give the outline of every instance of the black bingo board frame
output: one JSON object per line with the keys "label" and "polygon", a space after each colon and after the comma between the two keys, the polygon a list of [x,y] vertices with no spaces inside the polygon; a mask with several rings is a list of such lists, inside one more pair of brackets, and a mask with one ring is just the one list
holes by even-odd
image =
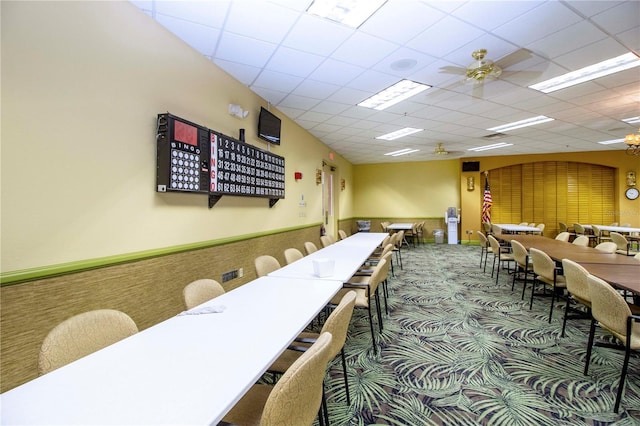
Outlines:
{"label": "black bingo board frame", "polygon": [[228,136],[214,131],[210,131],[210,149],[209,156],[210,160],[209,201],[209,208],[213,207],[221,197],[225,195],[269,198],[269,207],[273,207],[278,200],[285,198],[285,161],[283,157]]}

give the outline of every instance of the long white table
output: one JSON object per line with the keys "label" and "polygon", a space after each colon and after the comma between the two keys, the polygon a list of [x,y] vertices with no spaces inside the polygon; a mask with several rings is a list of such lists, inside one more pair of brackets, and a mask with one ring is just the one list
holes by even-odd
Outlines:
{"label": "long white table", "polygon": [[[347,238],[339,241],[306,256],[294,262],[268,274],[268,276],[304,279],[316,279],[346,282],[353,276],[388,234],[384,233],[357,233]],[[334,261],[334,269],[332,275],[325,277],[319,277],[314,274],[314,270],[313,261],[317,259],[330,259]]]}
{"label": "long white table", "polygon": [[4,425],[30,424],[35,425],[153,425],[164,424],[215,425],[327,303],[343,285],[341,281],[317,280],[298,280],[264,276],[193,309],[189,313],[204,307],[224,307],[224,312],[176,316],[117,343],[0,395],[1,410],[0,423]]}
{"label": "long white table", "polygon": [[[602,231],[613,232],[617,232],[623,234],[640,233],[640,228],[630,227],[615,226],[603,225],[595,225]],[[592,225],[582,225],[586,229],[593,230]]]}

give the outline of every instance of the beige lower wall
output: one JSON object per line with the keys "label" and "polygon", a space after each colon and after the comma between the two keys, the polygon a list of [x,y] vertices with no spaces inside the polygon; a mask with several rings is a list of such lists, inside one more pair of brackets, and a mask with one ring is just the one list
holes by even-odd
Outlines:
{"label": "beige lower wall", "polygon": [[228,291],[256,278],[253,263],[254,258],[263,254],[272,255],[285,265],[283,250],[292,246],[304,252],[303,243],[310,240],[320,247],[318,225],[302,229],[186,252],[61,276],[0,287],[0,327],[2,331],[2,344],[0,350],[0,361],[1,393],[37,377],[37,361],[40,345],[47,333],[57,324],[73,315],[93,309],[110,308],[120,310],[131,316],[141,330],[174,316],[183,310],[182,289],[187,283],[200,278],[211,278],[221,281],[221,275],[229,269],[229,265],[244,269],[244,276],[222,284]]}

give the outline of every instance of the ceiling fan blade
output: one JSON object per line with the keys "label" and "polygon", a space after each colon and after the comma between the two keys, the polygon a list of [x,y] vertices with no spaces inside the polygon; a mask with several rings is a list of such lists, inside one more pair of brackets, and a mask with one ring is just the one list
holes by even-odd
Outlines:
{"label": "ceiling fan blade", "polygon": [[455,74],[461,75],[465,75],[466,71],[466,68],[453,66],[445,66],[440,68],[440,73]]}
{"label": "ceiling fan blade", "polygon": [[542,73],[542,71],[502,71],[501,79],[512,82],[522,84],[526,84],[535,82]]}
{"label": "ceiling fan blade", "polygon": [[527,60],[532,58],[534,56],[530,50],[522,48],[511,53],[496,61],[495,63],[504,70],[505,69],[516,64]]}
{"label": "ceiling fan blade", "polygon": [[474,86],[472,92],[472,97],[478,99],[483,99],[484,93],[484,84],[478,84]]}

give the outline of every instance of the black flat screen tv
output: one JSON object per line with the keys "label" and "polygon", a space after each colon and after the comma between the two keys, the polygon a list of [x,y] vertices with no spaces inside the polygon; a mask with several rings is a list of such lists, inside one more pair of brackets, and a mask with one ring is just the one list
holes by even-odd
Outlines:
{"label": "black flat screen tv", "polygon": [[263,107],[261,107],[258,122],[258,137],[273,144],[280,145],[281,137],[281,119]]}

